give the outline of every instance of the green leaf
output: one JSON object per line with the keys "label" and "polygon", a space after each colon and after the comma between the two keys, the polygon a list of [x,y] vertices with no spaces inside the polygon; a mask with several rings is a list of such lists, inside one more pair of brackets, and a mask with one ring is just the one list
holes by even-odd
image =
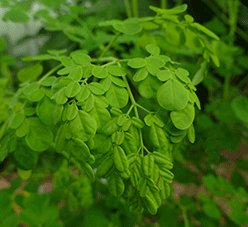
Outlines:
{"label": "green leaf", "polygon": [[73,65],[71,66],[67,66],[61,69],[56,73],[59,75],[65,75],[70,73],[79,67],[78,65]]}
{"label": "green leaf", "polygon": [[159,103],[160,106],[167,110],[171,110],[169,111],[176,110],[181,110],[185,108],[188,102],[189,98],[187,89],[180,83],[178,81],[171,79],[173,80],[169,80],[159,87],[157,94],[157,99]]}
{"label": "green leaf", "polygon": [[183,110],[173,111],[170,114],[171,119],[175,127],[181,130],[185,130],[189,128],[192,124],[195,116],[195,112],[194,107],[192,104],[188,103],[188,104]]}
{"label": "green leaf", "polygon": [[194,91],[191,90],[189,94],[191,97],[194,103],[195,103],[199,110],[201,110],[201,105],[199,99]]}
{"label": "green leaf", "polygon": [[110,105],[113,107],[122,108],[126,106],[128,102],[129,97],[128,94],[127,90],[124,88],[122,88],[112,84],[109,90],[107,91],[106,96],[107,100],[108,100]]}
{"label": "green leaf", "polygon": [[149,134],[151,141],[154,146],[158,148],[161,147],[168,147],[169,143],[169,142],[167,138],[163,129],[153,124],[152,123]]}
{"label": "green leaf", "polygon": [[31,177],[32,173],[32,170],[29,170],[17,169],[18,174],[21,178],[22,180],[26,180]]}
{"label": "green leaf", "polygon": [[53,140],[53,134],[51,130],[46,126],[37,118],[29,118],[29,131],[25,138],[27,144],[32,150],[40,152],[47,150],[50,146]]}
{"label": "green leaf", "polygon": [[91,60],[90,56],[86,54],[82,51],[79,50],[79,51],[72,52],[70,55],[71,56],[73,61],[77,64],[79,65],[86,66],[90,65]]}
{"label": "green leaf", "polygon": [[148,72],[152,74],[152,75],[156,75],[156,74],[159,70],[159,69],[165,65],[165,62],[163,58],[158,56],[150,56],[146,58],[146,65]]}
{"label": "green leaf", "polygon": [[93,67],[92,72],[92,74],[97,78],[101,78],[99,79],[106,78],[108,76],[108,72],[107,69],[100,66],[97,66],[97,65]]}
{"label": "green leaf", "polygon": [[81,88],[80,84],[78,82],[72,81],[72,82],[68,84],[68,85],[65,89],[64,94],[69,98],[75,97],[75,96],[80,92]]}
{"label": "green leaf", "polygon": [[154,124],[161,128],[163,128],[165,125],[163,121],[158,117],[155,115],[153,115],[152,118]]}
{"label": "green leaf", "polygon": [[83,102],[82,109],[83,109],[87,112],[90,112],[94,107],[94,102],[95,96],[92,94],[90,94],[90,95],[84,103]]}
{"label": "green leaf", "polygon": [[96,132],[97,126],[96,120],[89,114],[87,112],[80,110],[78,111],[79,121],[78,121],[77,117],[72,121],[75,121],[73,125],[76,129],[75,134],[76,135],[72,137],[79,137],[79,135],[77,135],[77,131],[79,131],[82,136],[81,138],[83,141],[87,141],[88,140],[94,136]]}
{"label": "green leaf", "polygon": [[[128,133],[125,133],[125,139],[122,145],[123,149],[128,153],[126,154],[135,153],[138,151],[139,147],[139,140],[138,142],[136,138],[140,135],[138,135],[138,131],[135,127],[131,126]],[[133,131],[135,132],[132,132]]]}
{"label": "green leaf", "polygon": [[69,154],[70,153],[77,161],[89,161],[89,160],[92,156],[90,152],[89,148],[85,142],[79,138],[72,138],[65,147],[65,148]]}
{"label": "green leaf", "polygon": [[112,79],[109,75],[108,77],[100,81],[100,82],[103,86],[106,91],[109,90],[110,87],[112,83],[111,79]]}
{"label": "green leaf", "polygon": [[146,207],[147,210],[153,215],[155,215],[157,212],[158,207],[155,200],[152,198],[148,196],[145,196],[144,199],[144,203]]}
{"label": "green leaf", "polygon": [[72,120],[77,116],[78,112],[78,108],[75,102],[74,102],[70,104],[69,103],[65,106],[64,111],[66,120],[70,121]]}
{"label": "green leaf", "polygon": [[200,24],[195,22],[196,23],[192,23],[191,26],[197,29],[201,32],[212,38],[216,40],[219,40],[219,37],[214,33],[207,28]]}
{"label": "green leaf", "polygon": [[164,81],[163,82],[173,78],[173,77],[175,74],[174,72],[168,69],[164,69],[166,70],[159,70],[156,74],[157,77],[160,81]]}
{"label": "green leaf", "polygon": [[71,58],[66,56],[61,56],[59,60],[60,60],[63,66],[74,66],[75,64]]}
{"label": "green leaf", "polygon": [[111,137],[112,141],[113,144],[120,145],[123,143],[125,137],[125,133],[122,131],[117,131],[113,133]]}
{"label": "green leaf", "polygon": [[113,164],[113,160],[112,157],[108,156],[104,158],[97,168],[97,176],[102,177],[106,176],[113,166],[114,162]]}
{"label": "green leaf", "polygon": [[101,129],[111,118],[111,116],[109,112],[106,107],[105,107],[100,103],[97,101],[94,102],[94,107],[89,113],[90,115],[94,117],[97,123],[98,129]]}
{"label": "green leaf", "polygon": [[[95,175],[94,171],[91,166],[92,165],[87,164],[89,163],[84,162],[82,166],[81,164],[81,168],[82,168],[84,172],[87,176],[89,179],[89,180],[93,182],[95,179]],[[94,157],[93,155],[92,157]]]}
{"label": "green leaf", "polygon": [[68,77],[75,81],[77,81],[77,82],[81,80],[84,75],[83,68],[80,66],[75,66],[77,67],[73,67],[70,71]]}
{"label": "green leaf", "polygon": [[118,196],[117,197],[122,195],[125,189],[125,186],[123,181],[122,178],[117,175],[113,175],[115,176],[111,176],[108,180],[109,190],[114,196]]}
{"label": "green leaf", "polygon": [[27,132],[28,134],[29,128],[29,122],[26,118],[21,125],[16,129],[16,133],[15,133],[17,137],[22,137],[26,136]]}
{"label": "green leaf", "polygon": [[29,18],[26,12],[21,9],[16,7],[15,9],[14,7],[12,8],[4,14],[3,19],[7,21],[9,20],[13,22],[26,22],[30,19]]}
{"label": "green leaf", "polygon": [[59,7],[62,3],[63,5],[64,0],[52,0],[54,1],[46,0],[41,0],[41,3],[51,8],[51,9],[54,8]]}
{"label": "green leaf", "polygon": [[11,118],[11,120],[9,124],[9,127],[13,129],[17,129],[23,122],[25,118],[24,111],[22,108],[20,111],[16,112],[14,112]]}
{"label": "green leaf", "polygon": [[208,63],[205,61],[203,62],[202,62],[200,67],[196,73],[195,74],[192,80],[192,84],[194,85],[198,85],[204,78],[205,76],[206,78],[207,72],[207,67]]}
{"label": "green leaf", "polygon": [[189,72],[186,70],[182,68],[177,68],[175,71],[176,76],[182,81],[186,83],[187,84],[191,84],[191,81],[188,76],[189,76]]}
{"label": "green leaf", "polygon": [[195,130],[193,124],[192,124],[188,130],[187,135],[190,142],[193,143],[195,142]]}
{"label": "green leaf", "polygon": [[103,95],[105,92],[105,90],[102,84],[95,82],[90,82],[92,83],[88,84],[88,87],[93,94],[98,95]]}
{"label": "green leaf", "polygon": [[31,56],[27,56],[22,58],[23,61],[38,61],[53,60],[58,60],[58,57],[50,55],[51,54],[43,54],[41,55]]}
{"label": "green leaf", "polygon": [[115,76],[125,76],[126,74],[126,72],[124,68],[120,66],[114,65],[110,65],[106,67],[108,68],[107,69],[109,73]]}
{"label": "green leaf", "polygon": [[214,219],[219,220],[222,215],[218,207],[214,201],[213,200],[209,200],[209,201],[203,204],[203,210],[209,217]]}
{"label": "green leaf", "polygon": [[131,19],[127,19],[124,21],[119,21],[114,23],[113,25],[114,29],[115,29],[120,32],[126,34],[130,35],[134,35],[138,33],[142,30],[142,27],[139,22],[138,19],[134,18],[129,18]]}
{"label": "green leaf", "polygon": [[81,102],[85,101],[89,96],[91,94],[89,89],[88,86],[84,85],[81,85],[81,89],[79,93],[76,95],[76,99]]}
{"label": "green leaf", "polygon": [[149,154],[147,155],[145,155],[142,160],[142,166],[143,174],[147,177],[151,177],[154,171],[154,168],[158,168],[155,166],[154,159],[153,155]]}
{"label": "green leaf", "polygon": [[0,37],[0,52],[4,51],[6,48],[7,44],[5,39],[6,38]]}
{"label": "green leaf", "polygon": [[126,155],[122,147],[118,146],[115,146],[113,149],[113,159],[115,166],[118,171],[122,172],[128,169],[128,160]]}
{"label": "green leaf", "polygon": [[110,76],[111,82],[116,85],[120,87],[126,87],[126,83],[124,82],[122,78],[117,77],[113,76]]}
{"label": "green leaf", "polygon": [[236,97],[232,102],[231,105],[235,113],[239,120],[246,124],[248,127],[248,101],[247,97],[243,96],[239,95],[241,96]]}
{"label": "green leaf", "polygon": [[52,97],[55,98],[55,102],[58,104],[64,104],[66,103],[68,99],[65,94],[65,88],[62,89],[61,89],[56,93],[54,93],[56,94]]}
{"label": "green leaf", "polygon": [[146,45],[145,49],[152,55],[156,56],[160,54],[160,48],[155,44],[150,44]]}
{"label": "green leaf", "polygon": [[183,35],[182,28],[176,24],[172,23],[168,23],[166,26],[165,35],[166,41],[167,41],[169,45],[171,45],[175,48],[176,48],[181,45],[185,45],[182,43],[184,42],[183,37],[184,37]]}
{"label": "green leaf", "polygon": [[151,98],[155,97],[158,89],[160,85],[160,82],[155,78],[151,76],[148,76],[145,80],[141,81],[139,85],[138,86],[138,90],[141,96],[148,99]]}
{"label": "green leaf", "polygon": [[57,78],[54,76],[51,76],[47,77],[43,79],[41,79],[40,84],[43,86],[49,87],[53,85],[53,84],[56,80]]}
{"label": "green leaf", "polygon": [[51,99],[46,96],[42,99],[42,101],[37,105],[36,109],[36,113],[40,120],[45,124],[49,126],[51,125],[55,125],[61,118],[61,116],[63,108],[61,105],[58,105],[51,100]]}
{"label": "green leaf", "polygon": [[18,149],[16,149],[13,153],[14,159],[18,168],[20,168],[24,170],[28,170],[34,168],[38,160],[38,153],[35,151],[31,150],[28,146],[23,143],[18,143]]}
{"label": "green leaf", "polygon": [[8,153],[13,152],[16,148],[17,143],[16,142],[16,136],[13,134],[8,134],[6,135],[4,136],[6,137],[1,138],[0,155],[0,162],[2,162],[4,160]]}
{"label": "green leaf", "polygon": [[38,64],[33,64],[35,65],[31,65],[21,69],[17,74],[17,76],[19,80],[19,81],[23,82],[35,80],[40,76],[43,71],[43,69],[42,65]]}
{"label": "green leaf", "polygon": [[69,130],[69,128],[68,124],[61,124],[56,133],[55,142],[55,148],[57,152],[61,152],[65,151],[67,134]]}
{"label": "green leaf", "polygon": [[134,74],[133,79],[135,82],[141,81],[147,78],[148,74],[148,72],[146,68],[141,68],[143,69],[140,69]]}
{"label": "green leaf", "polygon": [[140,129],[144,127],[145,125],[143,121],[141,119],[134,116],[132,118],[132,123],[135,127]]}
{"label": "green leaf", "polygon": [[141,68],[145,66],[146,64],[146,60],[142,58],[135,58],[128,60],[128,63],[127,64],[132,68],[136,68],[134,69],[138,68]]}
{"label": "green leaf", "polygon": [[37,82],[32,82],[34,83],[29,84],[23,88],[23,93],[29,101],[33,102],[37,102],[41,100],[43,97],[45,93],[44,92],[44,91]]}
{"label": "green leaf", "polygon": [[151,6],[150,5],[150,9],[154,11],[159,14],[165,14],[163,15],[171,14],[171,15],[175,14],[179,14],[185,12],[187,9],[187,4],[180,4],[180,5],[170,9],[162,9],[157,7]]}

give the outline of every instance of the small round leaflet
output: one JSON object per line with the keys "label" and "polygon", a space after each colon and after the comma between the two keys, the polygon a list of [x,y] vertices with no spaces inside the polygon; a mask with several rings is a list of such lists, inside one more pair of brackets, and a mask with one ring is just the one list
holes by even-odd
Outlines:
{"label": "small round leaflet", "polygon": [[29,121],[29,131],[25,138],[27,144],[32,150],[40,152],[44,151],[48,149],[53,140],[53,135],[52,131],[37,118],[30,118]]}
{"label": "small round leaflet", "polygon": [[173,79],[169,80],[159,87],[157,94],[157,98],[159,105],[165,109],[170,111],[177,110],[181,110],[185,108],[188,102],[189,98],[187,89],[179,82],[176,80]]}
{"label": "small round leaflet", "polygon": [[195,116],[195,112],[193,104],[191,104],[189,103],[183,110],[177,111],[172,111],[170,115],[172,121],[175,127],[181,130],[185,130],[189,128],[192,124]]}

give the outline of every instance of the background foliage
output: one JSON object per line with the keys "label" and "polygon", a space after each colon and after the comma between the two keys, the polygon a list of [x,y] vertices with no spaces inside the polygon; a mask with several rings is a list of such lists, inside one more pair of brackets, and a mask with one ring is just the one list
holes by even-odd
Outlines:
{"label": "background foliage", "polygon": [[[248,62],[247,51],[248,9],[244,2],[237,0],[185,1],[188,5],[187,12],[182,1],[101,1],[95,0],[88,1],[42,0],[36,1],[26,0],[18,1],[2,0],[0,4],[3,17],[0,42],[0,159],[1,164],[0,193],[0,226],[182,226],[244,226],[248,224],[247,201],[247,142],[248,114],[247,83]],[[149,173],[158,168],[166,184],[155,184],[158,175]],[[186,88],[192,96],[183,99]],[[162,164],[159,154],[164,154]],[[133,156],[132,149],[139,152]],[[179,8],[166,10],[175,6]],[[194,128],[192,123],[195,116]],[[96,180],[92,183],[96,173]]]}

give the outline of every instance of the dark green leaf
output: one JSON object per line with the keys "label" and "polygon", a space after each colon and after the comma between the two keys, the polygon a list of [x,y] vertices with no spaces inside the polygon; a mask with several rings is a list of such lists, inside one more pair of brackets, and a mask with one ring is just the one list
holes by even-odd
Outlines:
{"label": "dark green leaf", "polygon": [[47,150],[50,146],[53,140],[53,134],[51,130],[46,126],[37,118],[29,118],[29,131],[25,138],[27,144],[32,150],[41,152]]}
{"label": "dark green leaf", "polygon": [[239,96],[237,97],[233,100],[231,105],[235,113],[239,120],[241,120],[243,122],[247,125],[248,125],[248,99],[244,96]]}
{"label": "dark green leaf", "polygon": [[33,64],[35,65],[31,65],[21,69],[17,74],[17,76],[19,80],[19,81],[23,82],[35,80],[40,76],[43,70],[43,69],[42,65],[38,64]]}

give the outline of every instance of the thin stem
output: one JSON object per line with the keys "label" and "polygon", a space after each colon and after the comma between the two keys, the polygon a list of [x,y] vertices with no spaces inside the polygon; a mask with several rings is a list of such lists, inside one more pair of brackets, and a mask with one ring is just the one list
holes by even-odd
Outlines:
{"label": "thin stem", "polygon": [[150,111],[144,107],[137,103],[136,102],[136,106],[148,113],[150,114],[154,112]]}
{"label": "thin stem", "polygon": [[46,73],[39,81],[40,82],[41,82],[46,78],[48,77],[55,72],[60,68],[62,67],[62,64],[60,64],[56,66]]}
{"label": "thin stem", "polygon": [[184,207],[181,207],[182,211],[183,218],[184,222],[184,226],[186,227],[190,227],[189,221],[186,210]]}
{"label": "thin stem", "polygon": [[117,39],[119,37],[120,33],[117,33],[113,38],[103,50],[100,56],[100,58],[104,56],[105,54],[110,48]]}
{"label": "thin stem", "polygon": [[93,58],[92,57],[91,62],[97,62],[95,63],[100,62],[110,62],[115,61],[115,62],[119,59],[112,57],[103,57],[99,58]]}
{"label": "thin stem", "polygon": [[229,44],[233,44],[233,43],[235,39],[235,33],[237,25],[238,14],[239,6],[239,0],[235,0],[231,1],[228,1],[228,7],[229,23],[230,28],[229,33],[230,37]]}
{"label": "thin stem", "polygon": [[134,107],[134,105],[132,104],[126,114],[129,115]]}
{"label": "thin stem", "polygon": [[129,1],[130,0],[124,0],[124,3],[126,11],[127,17],[130,18],[132,17],[131,7]]}
{"label": "thin stem", "polygon": [[132,4],[133,14],[134,17],[138,17],[138,1],[136,0],[132,0]]}
{"label": "thin stem", "polygon": [[231,77],[229,76],[227,77],[226,77],[224,81],[223,96],[224,100],[227,100],[229,96],[230,89],[230,85]]}
{"label": "thin stem", "polygon": [[[135,115],[138,119],[139,117],[139,112],[138,114],[137,104],[132,93],[131,89],[127,80],[126,76],[123,76],[123,79],[126,84],[127,90],[128,91],[131,102],[134,109]],[[148,151],[144,145],[142,132],[140,128],[139,130],[140,144],[142,153],[143,155],[144,149],[147,151]]]}
{"label": "thin stem", "polygon": [[0,140],[2,138],[5,132],[5,131],[7,128],[8,121],[5,121],[0,130]]}
{"label": "thin stem", "polygon": [[161,0],[161,8],[166,9],[167,7],[167,0]]}
{"label": "thin stem", "polygon": [[139,117],[139,112],[138,114],[137,104],[132,93],[131,89],[127,80],[126,76],[123,76],[123,79],[126,84],[128,93],[129,93],[129,95],[131,102],[134,107],[133,107],[134,109],[135,115],[138,119]]}
{"label": "thin stem", "polygon": [[[216,8],[216,7],[211,1],[207,0],[202,0],[205,4],[207,6],[214,12],[214,14],[218,16],[225,24],[229,25],[229,21],[225,14],[221,12],[221,11]],[[241,38],[247,42],[248,42],[248,34],[241,29],[237,26],[236,28],[236,32]]]}
{"label": "thin stem", "polygon": [[248,82],[248,73],[247,75],[243,77],[240,81],[238,85],[240,89],[241,88],[244,86],[247,86]]}

